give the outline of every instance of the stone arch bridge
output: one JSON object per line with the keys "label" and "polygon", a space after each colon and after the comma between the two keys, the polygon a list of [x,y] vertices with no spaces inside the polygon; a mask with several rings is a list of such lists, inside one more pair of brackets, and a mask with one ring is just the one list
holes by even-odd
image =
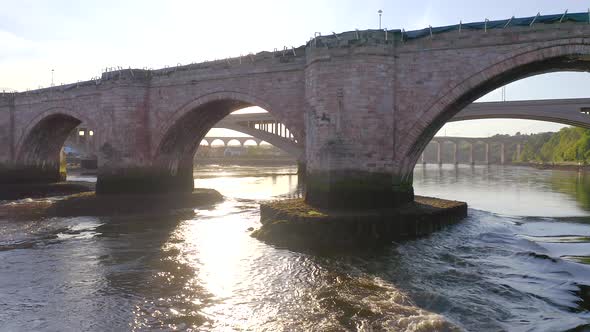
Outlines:
{"label": "stone arch bridge", "polygon": [[358,208],[389,206],[413,200],[412,171],[428,142],[443,125],[479,97],[508,83],[533,75],[557,71],[590,71],[590,16],[584,13],[504,20],[411,32],[396,30],[354,31],[314,38],[301,47],[223,60],[155,70],[118,70],[105,72],[100,79],[20,93],[4,93],[0,97],[0,182],[59,181],[59,151],[72,129],[82,125],[94,129],[94,139],[99,149],[98,193],[191,191],[192,187],[192,162],[196,148],[209,129],[231,112],[250,106],[260,106],[274,116],[304,147],[307,173],[306,200],[315,206]]}

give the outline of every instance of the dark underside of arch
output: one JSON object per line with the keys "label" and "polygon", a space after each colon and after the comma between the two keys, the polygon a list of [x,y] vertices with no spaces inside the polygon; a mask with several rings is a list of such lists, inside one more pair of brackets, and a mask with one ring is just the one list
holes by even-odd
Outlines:
{"label": "dark underside of arch", "polygon": [[170,168],[176,163],[182,165],[190,162],[190,166],[192,169],[192,160],[198,146],[207,133],[215,124],[235,110],[251,106],[250,104],[243,102],[231,100],[221,100],[208,103],[197,108],[189,112],[180,118],[166,133],[162,141],[155,157],[159,163],[163,163]]}
{"label": "dark underside of arch", "polygon": [[71,116],[63,114],[56,114],[47,117],[35,125],[29,132],[21,144],[14,169],[10,172],[4,174],[11,179],[1,179],[2,182],[22,183],[33,182],[56,182],[65,180],[65,163],[61,162],[61,150],[67,138],[72,132],[81,122],[80,120]]}

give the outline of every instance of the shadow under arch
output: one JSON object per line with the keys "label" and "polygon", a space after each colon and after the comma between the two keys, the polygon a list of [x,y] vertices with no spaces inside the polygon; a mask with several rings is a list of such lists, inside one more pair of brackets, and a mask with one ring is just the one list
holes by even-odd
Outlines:
{"label": "shadow under arch", "polygon": [[[152,163],[158,172],[157,177],[163,177],[162,181],[151,184],[155,186],[152,190],[156,190],[160,192],[189,192],[193,190],[193,166],[194,156],[201,142],[209,131],[215,124],[234,111],[253,106],[258,106],[273,114],[269,104],[249,95],[233,92],[219,92],[202,96],[184,106],[173,115],[160,129],[161,137],[153,154]],[[209,142],[211,147],[215,142]]]}
{"label": "shadow under arch", "polygon": [[412,171],[425,147],[442,126],[469,104],[488,93],[509,83],[532,76],[553,72],[568,71],[590,72],[590,44],[586,44],[581,38],[574,42],[570,41],[567,43],[561,42],[542,48],[528,49],[521,53],[506,58],[476,73],[457,85],[439,94],[431,106],[424,114],[423,121],[416,123],[410,130],[421,133],[414,140],[413,135],[408,135],[402,142],[401,146],[409,147],[404,151],[399,151],[403,156],[400,172],[401,183],[412,183]]}
{"label": "shadow under arch", "polygon": [[25,129],[17,150],[16,159],[16,163],[21,170],[20,174],[16,175],[15,182],[55,182],[64,181],[66,176],[65,163],[62,163],[61,150],[66,140],[73,130],[83,122],[80,118],[72,114],[66,110],[54,109],[43,114],[37,121],[33,121],[29,127]]}

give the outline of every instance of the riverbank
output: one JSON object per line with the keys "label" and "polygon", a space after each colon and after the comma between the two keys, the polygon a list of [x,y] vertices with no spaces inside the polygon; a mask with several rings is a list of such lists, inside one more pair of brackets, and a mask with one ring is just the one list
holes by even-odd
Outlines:
{"label": "riverbank", "polygon": [[[521,163],[511,162],[513,163],[497,164],[499,163],[483,164],[475,164],[470,166],[501,166],[524,167],[528,167],[536,169],[549,170],[553,169],[554,170],[580,171],[590,171],[590,165],[586,165],[575,163],[527,163],[523,162]],[[433,166],[437,166],[440,164],[432,163],[428,163],[424,165]],[[469,166],[469,164],[461,163],[460,164],[456,164],[456,166]],[[444,165],[449,165],[445,163]]]}
{"label": "riverbank", "polygon": [[15,200],[27,198],[36,198],[71,195],[86,192],[93,192],[95,189],[95,183],[80,181],[66,181],[68,182],[48,183],[35,183],[13,184],[2,184],[0,187],[0,200]]}
{"label": "riverbank", "polygon": [[557,170],[578,171],[590,171],[590,165],[586,165],[575,163],[514,163],[513,166],[526,166],[531,167],[536,169],[547,170]]}
{"label": "riverbank", "polygon": [[101,216],[138,215],[149,215],[165,213],[176,209],[200,207],[223,201],[223,197],[217,190],[196,188],[192,193],[187,193],[152,195],[97,195],[93,192],[78,193],[62,197],[54,197],[50,199],[29,199],[12,202],[0,205],[0,219],[14,219],[18,220],[27,219],[41,219],[53,217]]}
{"label": "riverbank", "polygon": [[327,249],[347,247],[360,247],[384,245],[396,241],[415,238],[430,234],[448,225],[458,222],[467,216],[467,203],[428,197],[416,196],[414,201],[399,207],[388,209],[353,211],[347,210],[332,210],[318,209],[306,204],[303,199],[292,199],[260,204],[262,227],[252,233],[253,237],[268,243],[289,248],[320,249]]}

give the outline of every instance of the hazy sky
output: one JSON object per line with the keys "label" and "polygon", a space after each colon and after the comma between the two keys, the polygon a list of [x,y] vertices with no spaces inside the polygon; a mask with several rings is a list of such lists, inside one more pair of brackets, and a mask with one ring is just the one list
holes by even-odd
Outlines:
{"label": "hazy sky", "polygon": [[[23,90],[49,85],[51,81],[51,68],[55,70],[55,84],[86,80],[99,75],[105,67],[157,68],[234,56],[278,48],[303,45],[316,32],[328,33],[379,27],[377,10],[383,9],[383,28],[403,28],[407,30],[466,22],[509,18],[513,16],[533,16],[539,11],[543,14],[563,13],[567,8],[571,12],[587,12],[590,1],[572,0],[522,0],[470,1],[466,0],[414,1],[321,1],[317,0],[279,1],[170,1],[133,0],[69,1],[62,0],[42,1],[22,0],[16,1],[0,0],[0,88]],[[558,73],[534,77],[511,84],[507,89],[508,100],[554,98],[590,97],[590,73]],[[485,124],[486,134],[557,130],[560,125],[531,121],[499,120],[486,120],[449,124],[443,130],[450,136],[482,136],[481,123]],[[485,96],[484,100],[499,100],[500,92]]]}

